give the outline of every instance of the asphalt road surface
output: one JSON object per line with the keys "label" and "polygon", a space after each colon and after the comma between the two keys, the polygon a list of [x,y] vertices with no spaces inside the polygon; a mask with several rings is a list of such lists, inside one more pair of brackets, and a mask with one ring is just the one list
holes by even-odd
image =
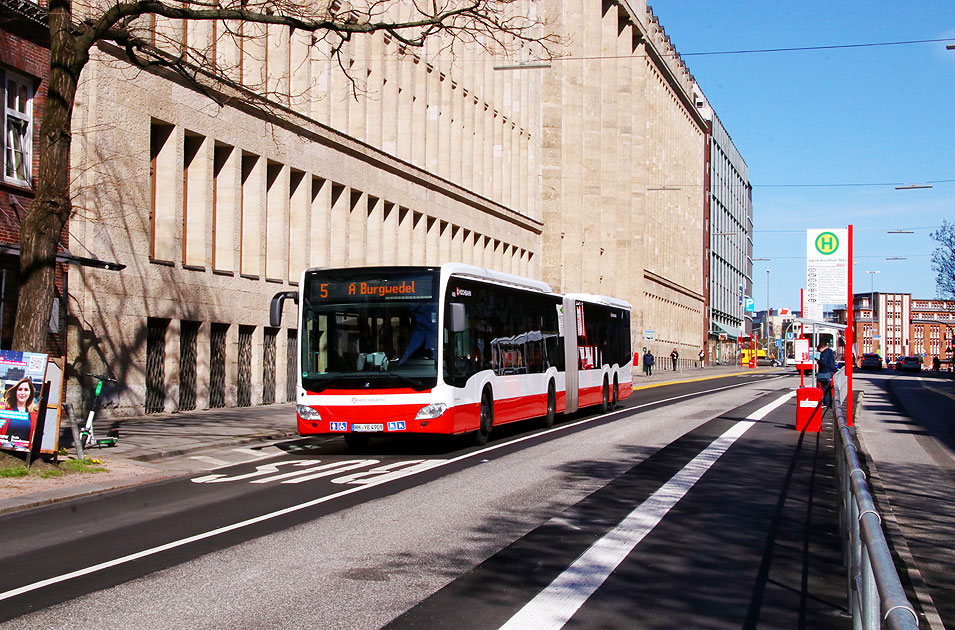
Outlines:
{"label": "asphalt road surface", "polygon": [[526,425],[496,429],[487,448],[463,448],[461,440],[377,441],[361,454],[347,452],[340,438],[286,443],[278,455],[272,447],[255,460],[180,479],[0,517],[0,618],[4,627],[199,628],[463,628],[536,627],[525,622],[544,615],[543,628],[702,627],[847,628],[832,482],[825,471],[832,454],[824,434],[795,433],[794,379],[755,375],[680,384],[640,391],[611,414],[577,414],[545,432]]}

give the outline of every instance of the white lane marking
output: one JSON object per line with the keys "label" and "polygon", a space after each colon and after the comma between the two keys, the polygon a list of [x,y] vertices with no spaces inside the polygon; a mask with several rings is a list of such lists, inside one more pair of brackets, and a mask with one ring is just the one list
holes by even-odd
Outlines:
{"label": "white lane marking", "polygon": [[[748,383],[740,383],[648,403],[564,425],[507,442],[497,444],[447,460],[441,460],[440,464],[423,469],[414,468],[382,476],[363,485],[357,485],[339,492],[238,522],[110,560],[29,584],[0,593],[0,601],[62,582],[81,577],[190,544],[303,510],[384,484],[434,468],[438,468],[483,455],[489,452],[557,431],[561,431],[651,405],[663,404],[695,395],[699,396],[748,385]],[[211,475],[201,479],[207,483],[224,476],[220,475]],[[248,477],[267,474],[257,470]],[[295,461],[275,464],[287,465]]]}
{"label": "white lane marking", "polygon": [[557,630],[563,627],[578,610],[644,538],[685,495],[734,442],[758,421],[793,397],[794,391],[763,407],[736,424],[719,437],[625,518],[611,531],[595,543],[571,564],[567,569],[504,624],[500,630]]}

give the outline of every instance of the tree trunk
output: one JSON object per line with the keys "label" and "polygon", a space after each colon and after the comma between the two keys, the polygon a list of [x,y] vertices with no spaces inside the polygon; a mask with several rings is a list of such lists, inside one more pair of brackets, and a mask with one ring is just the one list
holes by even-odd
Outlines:
{"label": "tree trunk", "polygon": [[70,32],[70,0],[52,0],[50,4],[49,21],[51,40],[47,98],[40,127],[37,150],[38,163],[36,196],[20,225],[20,291],[14,328],[13,349],[23,351],[46,352],[48,329],[55,291],[54,281],[55,261],[60,234],[71,213],[70,177],[71,116],[80,72],[88,59],[88,50],[77,45]]}

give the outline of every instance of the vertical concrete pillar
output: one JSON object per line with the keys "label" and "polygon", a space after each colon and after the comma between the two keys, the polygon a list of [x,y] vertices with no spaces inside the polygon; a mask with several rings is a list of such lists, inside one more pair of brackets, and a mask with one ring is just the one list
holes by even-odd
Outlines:
{"label": "vertical concrete pillar", "polygon": [[385,203],[382,199],[369,196],[367,199],[367,208],[366,247],[365,264],[370,265],[380,265],[383,261],[383,248],[382,231],[384,216],[384,209]]}
{"label": "vertical concrete pillar", "polygon": [[275,101],[287,106],[290,105],[290,52],[291,35],[287,26],[281,25],[267,25],[267,44],[266,83],[268,92]]}
{"label": "vertical concrete pillar", "polygon": [[382,44],[384,59],[382,71],[384,75],[383,82],[381,110],[382,114],[382,149],[391,155],[398,156],[399,110],[401,106],[400,99],[404,96],[399,90],[401,83],[401,69],[398,59],[397,47],[390,38],[385,38],[388,42]]}
{"label": "vertical concrete pillar", "polygon": [[265,275],[267,279],[285,280],[289,267],[289,251],[290,183],[288,166],[269,161],[267,165],[266,182],[266,268]]}
{"label": "vertical concrete pillar", "polygon": [[225,348],[226,352],[225,363],[225,407],[235,407],[237,403],[238,379],[238,344],[239,326],[233,322],[226,332],[226,339]]}
{"label": "vertical concrete pillar", "polygon": [[[363,265],[366,257],[366,245],[369,201],[367,193],[351,189],[348,221],[348,240],[347,263],[351,266]],[[337,234],[333,232],[333,237]]]}
{"label": "vertical concrete pillar", "polygon": [[428,234],[427,217],[421,213],[413,212],[413,217],[412,222],[413,228],[411,253],[412,255],[412,264],[417,265],[427,264]]}
{"label": "vertical concrete pillar", "polygon": [[431,265],[435,265],[440,264],[440,235],[441,223],[438,219],[425,216],[426,230],[425,259],[424,264]]}
{"label": "vertical concrete pillar", "polygon": [[441,264],[452,260],[453,238],[453,233],[456,227],[447,222],[439,221],[439,236],[437,264]]}
{"label": "vertical concrete pillar", "polygon": [[239,224],[241,215],[242,199],[241,193],[242,169],[241,151],[235,147],[217,144],[214,150],[214,222],[213,265],[214,269],[224,271],[235,271],[238,267],[237,260]]}
{"label": "vertical concrete pillar", "polygon": [[151,242],[150,255],[152,259],[172,262],[181,260],[182,195],[183,189],[182,171],[183,165],[183,131],[181,127],[176,127],[155,121],[151,127],[152,192]]}
{"label": "vertical concrete pillar", "polygon": [[365,48],[368,58],[366,63],[367,73],[367,95],[359,100],[366,101],[366,115],[367,121],[365,135],[366,142],[375,147],[382,147],[383,115],[383,108],[387,106],[384,100],[384,73],[385,61],[384,57],[385,51],[382,33],[376,33],[366,37]]}
{"label": "vertical concrete pillar", "polygon": [[398,223],[397,264],[402,265],[409,265],[415,263],[414,250],[418,244],[416,242],[414,230],[415,229],[416,213],[407,208],[401,207],[396,210],[399,212]]}
{"label": "vertical concrete pillar", "polygon": [[202,136],[186,133],[184,140],[184,167],[183,178],[184,185],[183,235],[182,260],[185,265],[211,266],[209,240],[209,224],[212,211],[212,195],[213,141]]}
{"label": "vertical concrete pillar", "polygon": [[288,198],[289,216],[287,238],[289,256],[286,279],[290,281],[298,281],[301,273],[308,265],[309,259],[309,251],[312,247],[309,222],[311,211],[311,197],[310,193],[311,177],[299,170],[290,170]]}
{"label": "vertical concrete pillar", "polygon": [[334,185],[331,181],[306,174],[306,178],[311,180],[305,184],[310,188],[309,201],[310,211],[309,226],[311,247],[307,250],[308,256],[307,266],[330,266],[331,257],[329,232],[331,228],[332,204],[332,190]]}
{"label": "vertical concrete pillar", "polygon": [[427,166],[427,157],[428,127],[427,123],[428,109],[428,71],[426,61],[415,55],[414,60],[412,94],[413,92],[412,119],[412,163],[422,168]]}
{"label": "vertical concrete pillar", "polygon": [[163,408],[164,413],[178,411],[180,383],[180,351],[181,321],[177,319],[171,319],[166,328],[165,335],[164,364],[163,368],[166,387]]}
{"label": "vertical concrete pillar", "polygon": [[311,52],[311,34],[301,30],[296,30],[291,34],[289,58],[289,85],[290,105],[293,110],[306,117],[311,117],[311,100],[317,96],[312,93],[313,87],[313,81],[317,81],[317,77],[312,74]]}
{"label": "vertical concrete pillar", "polygon": [[439,173],[440,127],[441,107],[441,78],[440,73],[431,63],[426,63],[425,85],[426,105],[426,142],[424,167],[431,173]]}
{"label": "vertical concrete pillar", "polygon": [[382,246],[381,263],[384,265],[394,265],[398,264],[398,253],[400,237],[399,230],[399,220],[400,210],[398,206],[392,203],[383,201],[383,213],[381,233]]}
{"label": "vertical concrete pillar", "polygon": [[255,326],[252,336],[252,347],[250,401],[252,406],[259,405],[263,403],[264,371],[264,334],[265,328],[261,326]]}
{"label": "vertical concrete pillar", "polygon": [[263,243],[266,200],[266,167],[265,160],[259,156],[248,153],[242,153],[241,227],[240,240],[240,274],[261,277],[264,272],[263,264],[264,260]]}
{"label": "vertical concrete pillar", "polygon": [[331,212],[329,230],[330,264],[334,267],[344,267],[347,263],[347,248],[350,240],[348,236],[348,222],[350,210],[350,200],[351,192],[348,187],[333,183],[331,187]]}
{"label": "vertical concrete pillar", "polygon": [[207,321],[202,321],[199,326],[197,333],[196,364],[196,410],[209,409],[209,395],[211,380],[211,345],[210,341],[211,323]]}

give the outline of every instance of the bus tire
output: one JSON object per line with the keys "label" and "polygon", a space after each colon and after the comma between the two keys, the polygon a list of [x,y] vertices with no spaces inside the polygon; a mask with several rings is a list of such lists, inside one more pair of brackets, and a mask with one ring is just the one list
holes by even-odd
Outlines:
{"label": "bus tire", "polygon": [[370,441],[370,435],[364,434],[346,434],[344,437],[346,444],[349,450],[356,451],[364,450],[368,445]]}
{"label": "bus tire", "polygon": [[613,384],[611,404],[611,409],[616,409],[619,405],[619,385],[617,376],[615,375],[613,380]]}
{"label": "bus tire", "polygon": [[493,424],[493,403],[491,393],[486,389],[482,396],[480,408],[480,422],[479,427],[472,437],[473,443],[478,446],[482,446],[487,443]]}
{"label": "bus tire", "polygon": [[601,413],[607,413],[610,408],[610,390],[608,382],[605,376],[603,383],[601,403],[600,404],[600,409]]}
{"label": "bus tire", "polygon": [[546,410],[542,424],[544,428],[552,428],[554,425],[556,417],[556,394],[554,382],[550,381],[548,388]]}

